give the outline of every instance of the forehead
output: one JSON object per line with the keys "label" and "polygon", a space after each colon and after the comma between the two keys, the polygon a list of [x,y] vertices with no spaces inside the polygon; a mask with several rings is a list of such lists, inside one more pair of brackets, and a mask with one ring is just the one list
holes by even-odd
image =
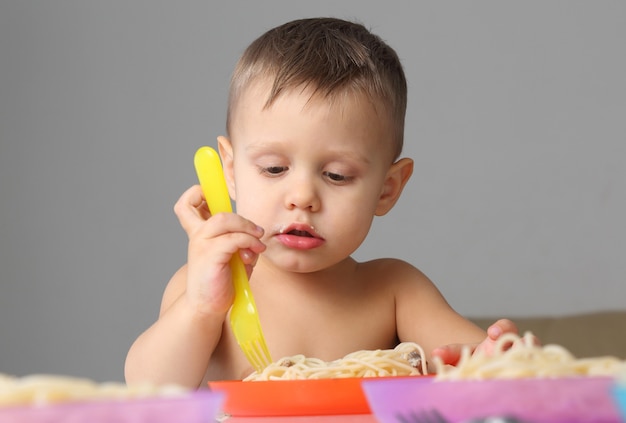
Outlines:
{"label": "forehead", "polygon": [[378,125],[384,126],[387,130],[391,130],[392,115],[389,107],[386,107],[380,99],[374,99],[363,90],[355,87],[345,87],[329,92],[320,91],[316,86],[310,83],[306,83],[283,89],[276,97],[272,97],[273,82],[271,78],[257,78],[246,85],[240,92],[236,103],[230,105],[231,123],[233,127],[237,126],[236,120],[242,111],[253,112],[260,112],[273,109],[271,108],[286,97],[292,98],[297,97],[302,105],[298,111],[305,113],[308,109],[323,106],[331,112],[343,115],[358,112],[366,113],[370,119],[374,119]]}
{"label": "forehead", "polygon": [[269,140],[286,142],[290,140],[307,140],[306,144],[317,145],[319,139],[334,140],[333,149],[350,142],[355,147],[360,144],[370,154],[375,154],[393,161],[394,143],[388,115],[379,111],[366,94],[356,91],[346,91],[327,96],[308,86],[300,86],[284,91],[270,105],[266,102],[272,86],[266,80],[249,86],[241,96],[239,104],[233,112],[232,126],[230,136],[231,142],[236,146],[242,142],[248,148],[252,140],[261,141],[265,146]]}

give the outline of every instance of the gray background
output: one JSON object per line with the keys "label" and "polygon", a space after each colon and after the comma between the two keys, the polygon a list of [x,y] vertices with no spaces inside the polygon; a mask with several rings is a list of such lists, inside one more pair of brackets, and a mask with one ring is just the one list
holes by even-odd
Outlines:
{"label": "gray background", "polygon": [[122,380],[124,356],[133,339],[156,318],[162,291],[170,276],[186,259],[186,238],[171,209],[177,197],[195,181],[191,157],[200,144],[215,145],[215,137],[223,133],[228,79],[236,59],[250,41],[272,26],[300,17],[328,15],[362,21],[396,48],[404,63],[410,86],[405,155],[415,158],[416,172],[394,212],[376,221],[371,236],[356,256],[361,259],[390,255],[406,259],[423,270],[436,282],[455,308],[467,315],[510,316],[572,313],[625,307],[626,126],[626,1],[439,2],[283,1],[248,2],[152,1],[0,1],[0,6],[0,371],[19,375],[42,372],[76,375],[103,380]]}

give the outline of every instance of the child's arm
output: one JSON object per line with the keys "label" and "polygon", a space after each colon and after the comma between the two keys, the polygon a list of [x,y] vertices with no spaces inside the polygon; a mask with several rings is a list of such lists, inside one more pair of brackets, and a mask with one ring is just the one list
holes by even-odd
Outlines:
{"label": "child's arm", "polygon": [[493,324],[486,332],[456,312],[447,302],[435,285],[420,271],[409,264],[398,262],[394,270],[396,274],[396,280],[400,281],[396,296],[396,315],[398,335],[401,341],[411,341],[416,342],[424,348],[429,360],[434,356],[440,357],[445,364],[456,364],[459,358],[464,345],[490,352],[499,337],[503,334],[509,332],[517,333],[517,328],[514,323],[506,319],[502,319]]}
{"label": "child's arm", "polygon": [[185,289],[187,273],[186,265],[176,273],[169,283],[164,294],[159,319],[136,339],[128,353],[125,365],[125,377],[128,384],[145,382],[160,384],[174,383],[195,388],[201,384],[212,353],[220,336],[225,313],[216,312],[212,315],[208,313],[196,313],[187,303]]}
{"label": "child's arm", "polygon": [[517,326],[511,321],[507,319],[500,319],[490,326],[487,331],[487,335],[481,343],[477,344],[463,344],[459,343],[446,345],[435,348],[432,352],[432,356],[438,356],[444,364],[456,365],[460,358],[463,347],[467,345],[468,346],[475,351],[482,351],[490,355],[493,351],[495,345],[500,337],[506,333],[518,333]]}
{"label": "child's arm", "polygon": [[125,373],[127,382],[173,383],[197,388],[202,383],[212,354],[219,340],[226,315],[232,303],[234,294],[232,286],[229,263],[233,254],[243,251],[242,258],[249,267],[265,247],[260,240],[263,230],[249,221],[234,214],[221,214],[210,217],[199,186],[194,186],[185,192],[176,204],[175,211],[189,238],[188,261],[171,279],[165,291],[158,320],[140,336],[131,347],[126,360]]}

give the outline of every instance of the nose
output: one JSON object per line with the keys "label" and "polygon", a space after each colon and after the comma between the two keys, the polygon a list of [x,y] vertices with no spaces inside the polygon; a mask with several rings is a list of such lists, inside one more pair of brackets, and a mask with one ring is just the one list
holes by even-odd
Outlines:
{"label": "nose", "polygon": [[287,188],[287,193],[285,197],[285,207],[290,210],[297,209],[307,210],[311,212],[318,212],[321,206],[321,202],[317,188],[312,178],[302,177],[293,181]]}

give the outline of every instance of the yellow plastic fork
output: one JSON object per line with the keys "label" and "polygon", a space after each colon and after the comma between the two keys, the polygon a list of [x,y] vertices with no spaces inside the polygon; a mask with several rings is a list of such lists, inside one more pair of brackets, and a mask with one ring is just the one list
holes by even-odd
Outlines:
{"label": "yellow plastic fork", "polygon": [[[264,338],[257,310],[249,284],[245,267],[239,254],[234,254],[230,261],[230,265],[235,294],[234,300],[230,313],[230,322],[233,333],[246,357],[256,370],[260,372],[272,362],[271,357]],[[194,163],[200,184],[211,214],[226,212],[233,212],[220,160],[216,151],[210,147],[204,146],[199,148],[194,157]]]}

